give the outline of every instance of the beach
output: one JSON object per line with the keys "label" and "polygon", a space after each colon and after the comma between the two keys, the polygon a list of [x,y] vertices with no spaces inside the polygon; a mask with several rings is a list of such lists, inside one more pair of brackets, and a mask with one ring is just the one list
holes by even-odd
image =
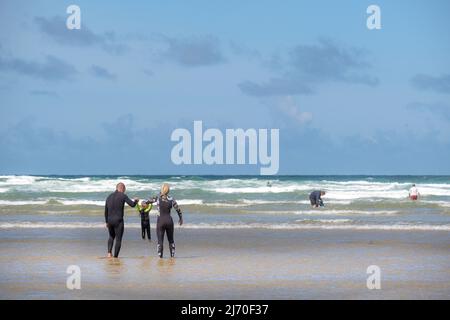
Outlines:
{"label": "beach", "polygon": [[[2,299],[448,299],[450,295],[450,237],[448,232],[362,231],[351,232],[345,231],[204,230],[176,228],[177,255],[175,259],[157,257],[155,242],[139,239],[139,228],[127,228],[125,234],[120,259],[105,259],[107,232],[101,229],[64,230],[56,229],[41,229],[3,230],[1,234],[0,265],[1,270],[0,291]],[[81,289],[70,290],[66,288],[67,270],[68,265],[79,265],[81,272]],[[369,290],[365,284],[369,275],[365,272],[370,265],[378,265],[381,271],[381,289]]]}
{"label": "beach", "polygon": [[[330,299],[450,299],[450,178],[446,176],[293,176],[272,178],[269,187],[265,177],[130,176],[0,176],[0,299]],[[152,242],[141,239],[139,213],[133,208],[125,207],[125,232],[119,259],[105,259],[108,234],[104,222],[104,201],[119,180],[125,182],[128,196],[144,199],[157,193],[162,182],[168,182],[183,212],[184,225],[175,227],[176,257],[171,260],[166,239],[164,260],[156,255],[156,207],[150,214]],[[67,289],[68,266],[78,266],[81,273],[81,289]],[[308,194],[315,189],[328,191],[324,197],[325,207],[314,209],[309,205]],[[367,281],[372,275],[366,270],[375,265],[380,271],[380,289],[368,289]],[[408,189],[414,181],[422,194],[417,202],[407,199]],[[177,214],[172,212],[173,219],[177,223]]]}
{"label": "beach", "polygon": [[[147,300],[130,307],[99,305],[104,317],[130,316],[137,309],[152,318],[155,310],[166,318],[214,318],[210,300],[217,318],[252,317],[274,318],[283,311],[299,317],[307,313],[297,300],[367,300],[450,299],[450,40],[450,0],[346,1],[114,1],[0,0],[0,299],[21,312],[21,308],[10,300],[77,300]],[[344,306],[343,313],[364,316],[375,311],[367,305],[362,313]],[[240,308],[227,313],[223,305],[236,301]],[[259,300],[265,300],[271,309],[259,310]],[[314,316],[323,310],[313,302]],[[322,309],[339,314],[336,307]]]}

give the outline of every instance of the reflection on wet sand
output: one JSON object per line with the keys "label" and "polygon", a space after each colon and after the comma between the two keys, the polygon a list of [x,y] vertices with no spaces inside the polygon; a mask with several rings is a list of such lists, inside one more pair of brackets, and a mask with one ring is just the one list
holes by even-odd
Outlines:
{"label": "reflection on wet sand", "polygon": [[105,273],[110,276],[116,276],[121,275],[125,270],[126,272],[126,265],[123,259],[117,258],[108,258],[103,261],[105,261],[104,265]]}
{"label": "reflection on wet sand", "polygon": [[[449,298],[449,234],[445,232],[405,232],[289,231],[284,232],[248,230],[244,233],[239,230],[214,231],[195,230],[179,235],[179,254],[174,260],[167,256],[161,259],[140,240],[128,237],[123,255],[116,259],[98,255],[104,255],[104,239],[97,235],[97,230],[72,232],[73,241],[59,241],[68,234],[65,230],[36,231],[32,230],[20,230],[20,240],[13,240],[9,232],[7,245],[0,246],[0,298],[39,299],[183,299],[249,299],[253,298],[270,299],[297,299],[341,298],[345,299],[428,298]],[[366,286],[366,268],[373,264],[379,265],[383,273],[390,276],[383,279],[383,291],[368,290]],[[68,290],[65,284],[69,275],[65,272],[70,264],[81,267],[81,290]],[[52,239],[41,242],[34,240],[41,235]]]}
{"label": "reflection on wet sand", "polygon": [[142,268],[145,270],[147,270],[151,268],[152,266],[152,262],[153,262],[155,258],[153,257],[145,257],[143,260],[142,264]]}
{"label": "reflection on wet sand", "polygon": [[162,273],[171,274],[176,263],[176,259],[172,258],[168,259],[159,259],[157,263],[157,268],[160,273]]}

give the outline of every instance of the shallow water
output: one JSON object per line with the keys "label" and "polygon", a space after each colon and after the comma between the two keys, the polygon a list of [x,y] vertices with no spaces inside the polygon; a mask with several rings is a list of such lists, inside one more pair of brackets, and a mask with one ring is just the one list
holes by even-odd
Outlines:
{"label": "shallow water", "polygon": [[[105,259],[107,230],[93,229],[64,230],[60,229],[4,229],[0,235],[0,299],[39,299],[236,299],[364,299],[427,298],[448,299],[450,295],[450,237],[448,232],[399,231],[394,233],[386,231],[335,231],[305,230],[300,232],[295,230],[225,230],[185,229],[175,233],[177,252],[176,258],[157,259],[155,243],[139,239],[139,230],[126,228],[120,259]],[[366,270],[369,265],[378,265],[381,270],[381,290],[368,290],[366,286],[367,275]],[[81,290],[66,289],[67,267],[75,264],[81,268]]]}

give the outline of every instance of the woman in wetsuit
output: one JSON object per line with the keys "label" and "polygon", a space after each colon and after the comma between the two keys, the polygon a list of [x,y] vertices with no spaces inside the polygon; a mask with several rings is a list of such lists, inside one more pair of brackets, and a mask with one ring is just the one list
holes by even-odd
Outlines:
{"label": "woman in wetsuit", "polygon": [[179,217],[179,225],[183,224],[182,212],[177,203],[176,200],[169,196],[170,186],[166,183],[162,185],[160,195],[152,198],[148,200],[148,203],[156,203],[158,210],[157,226],[156,227],[158,243],[157,246],[157,251],[160,258],[164,257],[163,256],[163,249],[164,235],[167,231],[167,236],[169,244],[170,254],[173,258],[175,254],[174,231],[174,225],[173,220],[170,213],[173,207],[177,212]]}

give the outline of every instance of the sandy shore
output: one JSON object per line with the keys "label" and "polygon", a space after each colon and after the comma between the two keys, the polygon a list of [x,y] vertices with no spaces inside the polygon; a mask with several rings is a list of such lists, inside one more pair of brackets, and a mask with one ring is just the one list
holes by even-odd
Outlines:
{"label": "sandy shore", "polygon": [[[228,230],[176,229],[177,255],[175,259],[160,259],[156,257],[156,244],[139,239],[139,229],[126,229],[121,255],[118,260],[104,258],[107,235],[104,229],[7,229],[0,232],[0,299],[246,299],[450,299],[450,236],[449,232],[361,231],[322,231]],[[67,269],[68,265],[78,265],[81,269],[81,290],[70,290],[66,289]],[[368,290],[366,284],[367,276],[366,271],[369,265],[378,265],[381,270],[381,290]]]}

